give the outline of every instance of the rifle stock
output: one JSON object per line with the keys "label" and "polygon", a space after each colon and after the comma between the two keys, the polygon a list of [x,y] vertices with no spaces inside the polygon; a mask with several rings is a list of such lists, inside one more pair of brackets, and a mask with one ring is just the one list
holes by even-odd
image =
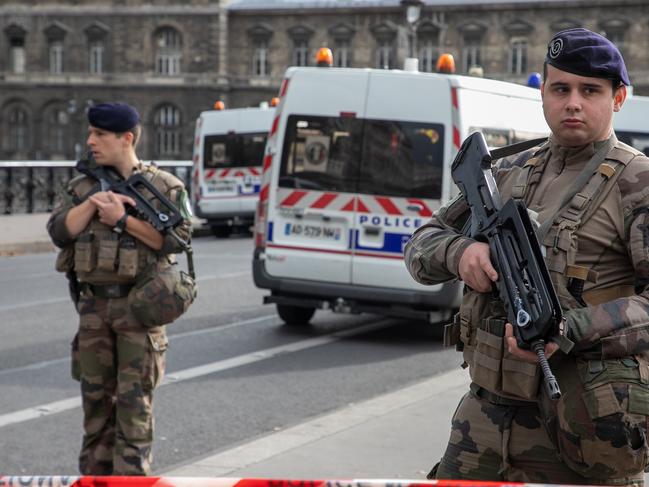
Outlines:
{"label": "rifle stock", "polygon": [[510,199],[503,204],[491,171],[492,158],[481,132],[470,135],[463,143],[452,165],[452,178],[458,186],[471,210],[471,221],[470,236],[476,240],[488,243],[492,262],[499,275],[495,287],[506,308],[508,321],[512,324],[519,347],[533,350],[538,356],[548,394],[553,399],[559,399],[561,392],[545,356],[544,349],[546,340],[557,334],[562,317],[562,310],[551,280],[533,225],[523,202]]}

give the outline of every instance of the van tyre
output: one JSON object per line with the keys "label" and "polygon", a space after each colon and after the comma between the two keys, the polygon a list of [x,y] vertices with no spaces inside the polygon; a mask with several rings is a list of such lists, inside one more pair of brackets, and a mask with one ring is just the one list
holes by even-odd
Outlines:
{"label": "van tyre", "polygon": [[282,304],[276,304],[277,311],[281,319],[289,326],[307,326],[309,323],[315,312],[315,308],[302,307]]}

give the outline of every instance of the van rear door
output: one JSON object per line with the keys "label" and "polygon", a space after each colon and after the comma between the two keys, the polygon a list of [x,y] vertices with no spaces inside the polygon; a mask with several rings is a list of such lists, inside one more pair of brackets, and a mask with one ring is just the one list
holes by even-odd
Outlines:
{"label": "van rear door", "polygon": [[351,242],[356,206],[356,190],[361,147],[362,122],[368,73],[364,71],[329,70],[318,68],[294,70],[283,102],[279,146],[281,153],[274,156],[281,159],[269,200],[269,228],[266,246],[266,270],[271,276],[301,279],[315,279],[322,282],[350,284],[351,278]]}
{"label": "van rear door", "polygon": [[[236,117],[223,133],[206,134],[203,145],[204,199],[219,199],[219,211],[225,213],[235,213],[243,210],[241,197],[247,196],[252,197],[259,192],[261,166],[267,134],[265,130],[250,131],[250,128],[242,127],[245,132],[241,131],[240,113],[233,113]],[[254,201],[252,206],[249,210],[254,211]]]}
{"label": "van rear door", "polygon": [[425,75],[404,74],[400,76],[372,73],[369,85],[359,177],[359,199],[353,239],[352,284],[419,290],[435,291],[435,287],[425,286],[415,282],[408,273],[403,262],[403,248],[414,230],[425,223],[440,205],[444,188],[445,166],[445,143],[451,136],[451,93],[448,81]]}

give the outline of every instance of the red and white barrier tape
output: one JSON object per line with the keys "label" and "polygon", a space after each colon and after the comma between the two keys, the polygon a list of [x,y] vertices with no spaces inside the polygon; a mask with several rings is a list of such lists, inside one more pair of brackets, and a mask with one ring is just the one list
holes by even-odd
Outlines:
{"label": "red and white barrier tape", "polygon": [[509,486],[534,487],[541,487],[542,484],[531,484],[512,482],[472,481],[438,480],[428,481],[398,479],[391,480],[375,479],[364,479],[302,480],[268,479],[217,478],[199,477],[137,477],[115,476],[0,476],[0,487],[424,487],[428,486],[445,487],[505,487]]}

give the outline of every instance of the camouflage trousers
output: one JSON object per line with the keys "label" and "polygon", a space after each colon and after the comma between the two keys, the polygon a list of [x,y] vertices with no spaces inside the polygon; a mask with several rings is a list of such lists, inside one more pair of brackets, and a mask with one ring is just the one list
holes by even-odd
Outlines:
{"label": "camouflage trousers", "polygon": [[557,450],[552,443],[541,421],[540,411],[535,405],[525,406],[511,406],[497,405],[476,396],[470,390],[462,399],[452,419],[450,440],[442,460],[431,473],[432,478],[443,479],[501,481],[510,481],[534,483],[554,483],[584,485],[631,485],[639,487],[643,486],[643,475],[633,479],[588,479],[577,474],[560,461]]}
{"label": "camouflage trousers", "polygon": [[80,473],[87,475],[146,475],[150,473],[152,456],[153,426],[152,393],[163,377],[167,344],[164,327],[144,329],[131,314],[125,298],[101,299],[82,295],[78,305],[80,320],[78,334],[73,345],[73,376],[80,380],[84,417],[84,433],[79,462]]}

